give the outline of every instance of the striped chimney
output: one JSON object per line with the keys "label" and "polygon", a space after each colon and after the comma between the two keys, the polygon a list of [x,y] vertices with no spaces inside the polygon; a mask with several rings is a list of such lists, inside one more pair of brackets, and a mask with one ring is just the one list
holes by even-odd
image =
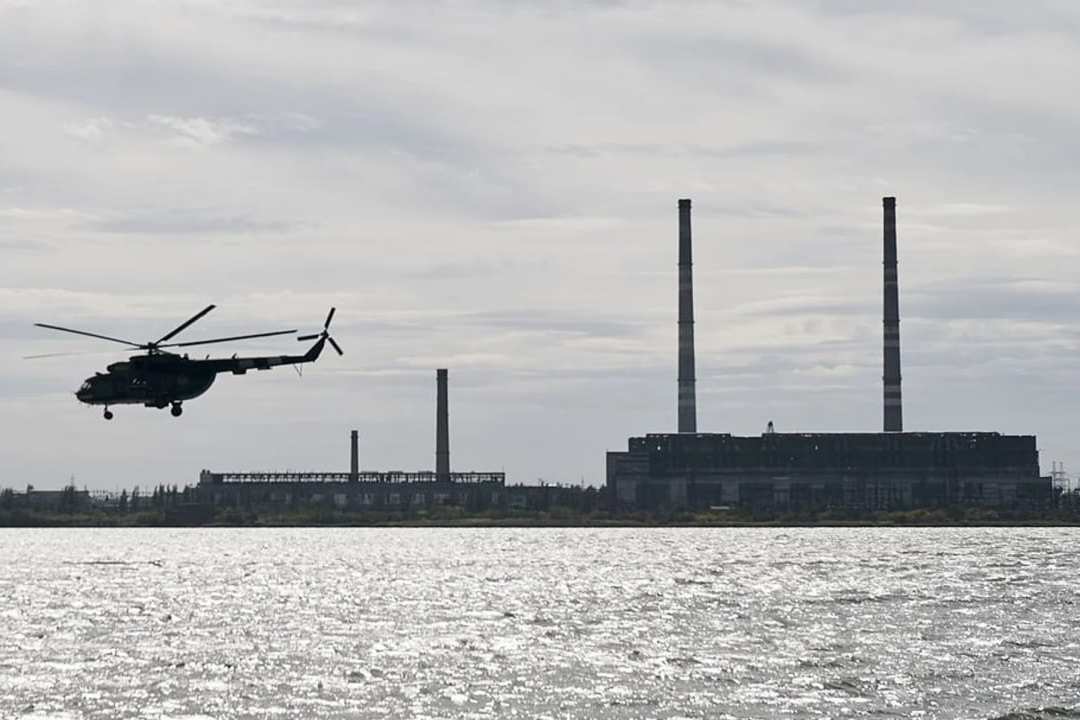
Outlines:
{"label": "striped chimney", "polygon": [[691,199],[680,199],[678,203],[679,215],[679,277],[678,298],[679,306],[678,329],[678,433],[696,433],[696,411],[693,302],[691,244]]}
{"label": "striped chimney", "polygon": [[899,316],[896,223],[896,197],[883,197],[884,215],[884,360],[883,364],[884,404],[884,432],[902,432],[902,417]]}

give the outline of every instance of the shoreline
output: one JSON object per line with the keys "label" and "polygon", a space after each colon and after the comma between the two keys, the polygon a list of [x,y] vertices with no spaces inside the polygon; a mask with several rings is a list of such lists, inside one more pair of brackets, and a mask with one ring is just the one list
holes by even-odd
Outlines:
{"label": "shoreline", "polygon": [[251,516],[231,518],[216,517],[199,520],[189,518],[167,517],[147,513],[134,515],[83,516],[0,514],[0,529],[61,528],[403,528],[456,528],[467,529],[500,528],[628,528],[642,529],[663,528],[965,528],[984,527],[1079,527],[1080,519],[1050,518],[965,518],[945,519],[940,517],[839,519],[835,518],[750,519],[746,518],[700,519],[568,518],[514,517],[498,518],[358,518],[354,517],[312,518],[269,516]]}

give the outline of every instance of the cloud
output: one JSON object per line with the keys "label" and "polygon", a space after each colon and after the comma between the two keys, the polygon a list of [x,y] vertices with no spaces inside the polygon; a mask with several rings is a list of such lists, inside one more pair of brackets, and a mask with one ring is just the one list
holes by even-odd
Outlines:
{"label": "cloud", "polygon": [[821,147],[813,143],[779,140],[762,140],[725,147],[671,144],[616,143],[573,144],[547,148],[552,154],[565,155],[581,159],[592,158],[601,155],[618,154],[663,157],[681,156],[688,157],[737,158],[778,157],[789,158],[793,155],[807,155],[821,152]]}
{"label": "cloud", "polygon": [[576,316],[565,313],[552,313],[539,310],[493,310],[470,313],[460,318],[465,322],[486,328],[494,328],[502,330],[521,330],[529,332],[552,332],[593,337],[621,338],[638,335],[638,329],[628,321],[608,320],[586,316]]}
{"label": "cloud", "polygon": [[276,232],[281,233],[297,229],[298,224],[267,220],[261,221],[246,217],[223,217],[216,215],[212,209],[202,208],[129,211],[94,220],[90,225],[97,231],[110,233],[159,234],[175,235],[180,234],[214,233],[226,236],[233,236],[233,243],[236,235],[255,233]]}
{"label": "cloud", "polygon": [[232,119],[213,120],[200,117],[192,118],[184,118],[152,114],[147,117],[147,123],[150,127],[172,132],[174,137],[169,141],[178,143],[182,146],[197,149],[203,149],[223,142],[234,136],[257,135],[258,131],[252,126]]}
{"label": "cloud", "polygon": [[904,302],[906,312],[921,318],[957,321],[970,320],[995,320],[1012,321],[1024,324],[1037,323],[1049,323],[1067,327],[1076,323],[1076,309],[1080,303],[1080,283],[1050,282],[1039,279],[1026,280],[1007,276],[998,278],[969,278],[960,288],[944,284],[919,288],[913,293],[905,293]]}
{"label": "cloud", "polygon": [[97,142],[101,140],[103,136],[113,128],[113,123],[109,118],[103,117],[89,118],[82,122],[65,124],[64,128],[68,133],[78,138],[91,142]]}
{"label": "cloud", "polygon": [[[876,429],[880,419],[881,196],[898,196],[905,407],[910,428],[983,424],[1038,433],[1045,457],[1080,466],[1068,429],[1077,419],[1068,399],[1078,335],[1073,320],[1080,258],[1073,205],[1080,100],[1066,90],[1080,83],[1075,35],[1080,10],[1067,3],[727,2],[460,3],[435,5],[382,2],[183,2],[76,7],[59,14],[32,4],[6,8],[0,31],[0,350],[5,357],[78,347],[31,325],[41,320],[133,337],[154,337],[211,301],[220,309],[194,329],[215,335],[291,326],[316,331],[330,305],[338,307],[333,332],[348,354],[324,358],[298,378],[288,370],[223,380],[178,420],[129,407],[108,426],[69,396],[70,385],[102,364],[92,355],[19,366],[0,389],[10,471],[43,487],[64,483],[73,470],[90,485],[114,483],[118,471],[151,465],[175,483],[192,482],[201,467],[344,466],[344,431],[361,425],[369,468],[430,465],[434,367],[450,367],[455,458],[476,468],[505,467],[513,479],[602,482],[604,450],[625,446],[626,436],[674,428],[677,198],[693,199],[700,426],[720,431],[760,433],[770,418],[783,430]],[[274,338],[221,352],[281,352]],[[122,463],[108,453],[118,444],[146,449]]]}

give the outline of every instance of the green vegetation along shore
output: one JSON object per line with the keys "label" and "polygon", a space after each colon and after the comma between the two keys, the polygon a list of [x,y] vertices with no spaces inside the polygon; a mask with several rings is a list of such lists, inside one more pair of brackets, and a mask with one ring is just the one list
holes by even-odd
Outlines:
{"label": "green vegetation along shore", "polygon": [[326,508],[305,508],[292,512],[261,512],[251,509],[190,504],[171,507],[130,510],[102,509],[86,512],[66,512],[23,509],[0,510],[0,527],[427,527],[776,527],[849,526],[1080,526],[1080,507],[1059,507],[1038,511],[1000,512],[982,509],[934,509],[865,513],[837,510],[813,513],[755,513],[730,510],[704,512],[616,513],[597,511],[582,513],[558,506],[541,512],[499,512],[469,513],[458,507],[446,507],[430,512],[401,513],[349,512]]}

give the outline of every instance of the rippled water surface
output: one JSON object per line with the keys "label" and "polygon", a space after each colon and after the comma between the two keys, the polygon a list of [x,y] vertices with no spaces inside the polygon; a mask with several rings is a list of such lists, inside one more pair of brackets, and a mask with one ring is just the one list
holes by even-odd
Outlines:
{"label": "rippled water surface", "polygon": [[401,718],[824,718],[828,717],[1029,718],[1080,717],[1080,566],[1076,531],[1064,529],[104,529],[0,531],[0,718]]}

